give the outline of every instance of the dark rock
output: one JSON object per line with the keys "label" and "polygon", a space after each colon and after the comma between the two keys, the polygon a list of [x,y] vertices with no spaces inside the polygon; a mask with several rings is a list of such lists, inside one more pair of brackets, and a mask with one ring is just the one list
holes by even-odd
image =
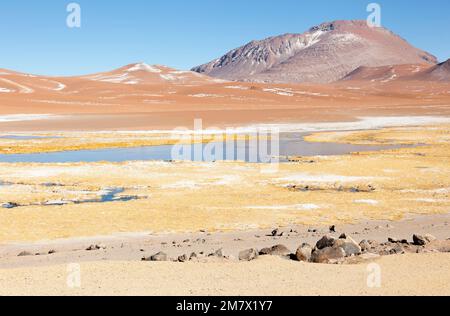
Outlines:
{"label": "dark rock", "polygon": [[30,252],[26,251],[22,251],[22,252],[18,254],[18,257],[30,256],[34,255]]}
{"label": "dark rock", "polygon": [[85,249],[88,251],[93,251],[98,250],[101,248],[97,245],[91,245],[87,248]]}
{"label": "dark rock", "polygon": [[223,258],[225,257],[223,253],[223,249],[221,249],[217,250],[214,254],[214,256],[219,258]]}
{"label": "dark rock", "polygon": [[259,255],[270,255],[271,253],[271,248],[267,248],[269,247],[265,248],[264,248],[259,251]]}
{"label": "dark rock", "polygon": [[179,256],[177,260],[179,262],[183,263],[188,261],[190,259],[186,256],[188,255],[181,255],[183,256]]}
{"label": "dark rock", "polygon": [[9,202],[1,204],[1,207],[6,209],[10,209],[15,208],[19,206],[19,204],[12,202]]}
{"label": "dark rock", "polygon": [[48,251],[48,253],[49,255],[57,253],[56,252],[56,250],[52,250],[54,249]]}
{"label": "dark rock", "polygon": [[417,235],[413,235],[413,239],[414,245],[423,246],[424,246],[436,240],[437,239],[433,236],[429,234],[423,235],[419,235],[415,234]]}
{"label": "dark rock", "polygon": [[329,229],[330,233],[335,233],[336,231],[336,226],[334,225],[330,226]]}
{"label": "dark rock", "polygon": [[239,260],[242,261],[251,261],[257,259],[258,255],[258,251],[255,249],[246,249],[248,250],[241,251],[239,254]]}
{"label": "dark rock", "polygon": [[327,235],[325,236],[324,236],[317,242],[316,246],[319,250],[322,249],[333,246],[336,240],[334,237]]}
{"label": "dark rock", "polygon": [[191,254],[189,258],[189,260],[192,260],[197,258],[198,257],[196,253],[195,252],[191,253]]}
{"label": "dark rock", "polygon": [[308,262],[311,260],[312,250],[313,250],[311,246],[309,244],[305,243],[303,245],[298,248],[295,255],[295,259],[302,262]]}
{"label": "dark rock", "polygon": [[347,239],[347,237],[345,233],[344,233],[340,235],[339,239]]}
{"label": "dark rock", "polygon": [[168,261],[168,256],[164,252],[160,252],[150,257],[145,261],[156,261],[160,262],[164,261]]}

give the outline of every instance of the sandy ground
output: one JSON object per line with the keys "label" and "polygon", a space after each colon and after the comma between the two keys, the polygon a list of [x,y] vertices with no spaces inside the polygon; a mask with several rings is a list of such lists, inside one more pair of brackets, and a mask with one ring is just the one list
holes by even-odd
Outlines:
{"label": "sandy ground", "polygon": [[[144,257],[148,257],[160,251],[164,252],[172,259],[176,259],[180,256],[185,255],[189,256],[194,252],[198,254],[202,253],[207,256],[222,248],[224,255],[236,259],[240,251],[251,248],[261,249],[279,244],[286,246],[294,254],[298,247],[305,242],[313,245],[323,236],[330,233],[329,226],[317,225],[312,226],[298,225],[291,225],[284,227],[274,227],[270,229],[226,232],[158,233],[139,233],[117,234],[106,236],[97,236],[34,242],[8,243],[0,245],[0,268],[30,267],[63,264],[75,262],[116,261],[139,261]],[[336,226],[335,238],[344,233],[358,242],[365,240],[373,240],[380,243],[387,242],[388,238],[412,240],[412,234],[424,235],[430,233],[441,241],[450,237],[450,213],[443,215],[414,216],[401,221],[363,221],[353,224],[344,224]],[[86,250],[92,245],[102,245],[102,249],[94,251]],[[275,228],[279,229],[277,236],[272,236],[272,232]],[[17,256],[23,252],[28,252],[30,256]]]}
{"label": "sandy ground", "polygon": [[[194,295],[369,295],[450,295],[450,254],[429,254],[427,255],[408,255],[385,257],[376,262],[377,266],[364,265],[344,266],[307,264],[289,261],[273,257],[262,258],[252,262],[240,263],[195,263],[179,264],[175,263],[105,262],[84,263],[80,265],[63,265],[25,269],[0,270],[0,295],[179,295],[183,296]],[[373,285],[374,276],[381,278],[380,287],[371,288],[367,285]]]}

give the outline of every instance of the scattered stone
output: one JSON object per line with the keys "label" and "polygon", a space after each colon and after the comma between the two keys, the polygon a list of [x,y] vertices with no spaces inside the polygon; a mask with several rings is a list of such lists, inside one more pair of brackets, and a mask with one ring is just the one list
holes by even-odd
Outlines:
{"label": "scattered stone", "polygon": [[311,260],[312,250],[313,250],[311,246],[309,244],[305,243],[297,249],[295,256],[296,260],[303,262],[308,262]]}
{"label": "scattered stone", "polygon": [[10,209],[15,208],[19,206],[19,204],[12,202],[9,202],[1,204],[1,207],[6,209]]}
{"label": "scattered stone", "polygon": [[190,242],[190,239],[187,239],[183,240],[183,243],[187,243]]}
{"label": "scattered stone", "polygon": [[313,251],[311,257],[311,261],[315,263],[326,263],[328,264],[337,262],[342,259],[345,258],[346,254],[343,248],[339,247],[333,248],[335,247],[325,247],[327,248],[317,249]]}
{"label": "scattered stone", "polygon": [[339,238],[340,239],[347,239],[347,237],[345,233],[342,233]]}
{"label": "scattered stone", "polygon": [[192,260],[197,258],[197,254],[194,252],[192,253],[191,254],[189,258],[189,260]]}
{"label": "scattered stone", "polygon": [[319,240],[316,245],[316,248],[320,250],[328,247],[332,247],[334,244],[336,240],[335,238],[329,235],[326,235],[322,237],[323,238]]}
{"label": "scattered stone", "polygon": [[239,260],[242,261],[251,261],[257,259],[258,255],[258,251],[257,250],[252,248],[253,249],[248,249],[240,252],[239,255]]}
{"label": "scattered stone", "polygon": [[18,254],[18,257],[30,256],[34,255],[30,252],[26,251],[22,251],[22,252]]}
{"label": "scattered stone", "polygon": [[371,246],[367,240],[362,240],[359,245],[361,249],[362,252],[368,252],[370,250]]}
{"label": "scattered stone", "polygon": [[164,252],[160,252],[156,254],[152,256],[151,256],[144,261],[154,261],[159,262],[168,261],[168,256]]}
{"label": "scattered stone", "polygon": [[429,234],[424,234],[426,235],[414,235],[413,237],[414,245],[423,246],[424,246],[436,240],[437,239],[433,236]]}
{"label": "scattered stone", "polygon": [[217,250],[214,254],[214,256],[219,258],[223,258],[225,257],[223,253],[223,249],[221,249]]}
{"label": "scattered stone", "polygon": [[308,233],[316,233],[317,231],[317,229],[308,229]]}
{"label": "scattered stone", "polygon": [[48,251],[48,253],[49,255],[57,253],[56,252],[56,250],[52,250],[54,249]]}
{"label": "scattered stone", "polygon": [[186,262],[190,259],[186,256],[188,255],[181,255],[183,256],[179,256],[177,260],[182,263]]}
{"label": "scattered stone", "polygon": [[86,251],[91,251],[100,250],[100,247],[97,245],[90,245],[87,249],[86,247]]}
{"label": "scattered stone", "polygon": [[435,250],[442,253],[450,253],[450,239],[449,239],[441,241],[437,240],[431,242],[425,246],[425,249],[430,250]]}
{"label": "scattered stone", "polygon": [[336,226],[334,225],[330,226],[329,229],[330,233],[336,233]]}

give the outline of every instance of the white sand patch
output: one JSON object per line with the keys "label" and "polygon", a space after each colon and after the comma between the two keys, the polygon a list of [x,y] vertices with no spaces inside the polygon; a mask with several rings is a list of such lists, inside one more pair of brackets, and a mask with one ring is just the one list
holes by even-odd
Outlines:
{"label": "white sand patch", "polygon": [[0,93],[10,93],[16,91],[14,90],[13,90],[5,88],[0,88]]}
{"label": "white sand patch", "polygon": [[352,201],[356,204],[365,204],[375,206],[379,204],[379,202],[375,200],[365,199],[361,199],[363,200],[358,200]]}

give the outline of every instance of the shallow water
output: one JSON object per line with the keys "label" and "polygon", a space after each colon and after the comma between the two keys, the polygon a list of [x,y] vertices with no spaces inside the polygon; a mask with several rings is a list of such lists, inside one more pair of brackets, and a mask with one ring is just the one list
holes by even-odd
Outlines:
{"label": "shallow water", "polygon": [[[239,160],[249,162],[269,162],[273,159],[274,153],[271,149],[270,141],[264,141],[268,149],[257,151],[265,146],[248,142],[239,142],[185,145],[177,148],[172,145],[108,149],[71,151],[35,154],[22,154],[0,155],[0,162],[66,163],[83,162],[96,162],[105,161],[109,162],[142,161],[156,160],[163,161],[177,160],[202,161]],[[286,156],[319,156],[342,155],[357,152],[377,151],[405,147],[400,145],[378,146],[358,145],[331,143],[312,143],[304,141],[305,133],[285,133],[280,135],[279,157],[281,161],[287,161]],[[260,153],[256,155],[250,155],[249,152]]]}

